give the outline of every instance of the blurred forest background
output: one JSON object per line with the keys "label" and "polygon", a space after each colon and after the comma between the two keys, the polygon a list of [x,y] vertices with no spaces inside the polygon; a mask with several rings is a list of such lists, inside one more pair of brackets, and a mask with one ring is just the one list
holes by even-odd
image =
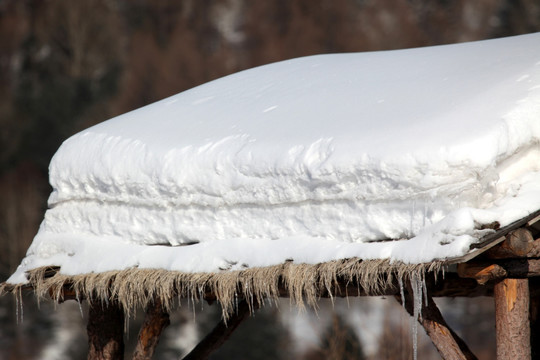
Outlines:
{"label": "blurred forest background", "polygon": [[[225,75],[262,64],[313,54],[397,49],[485,39],[540,31],[540,2],[535,0],[177,0],[0,0],[0,281],[4,281],[23,258],[44,214],[50,189],[47,179],[47,168],[51,157],[64,139],[83,129],[112,117]],[[278,312],[274,306],[259,313],[240,328],[229,347],[224,348],[213,358],[262,359],[294,358],[309,359],[344,358],[407,359],[413,355],[408,321],[390,299],[376,300],[362,299],[350,304],[338,302],[336,306],[322,305],[317,318],[311,311],[299,317],[289,312],[286,301]],[[10,296],[0,298],[0,359],[70,359],[85,358],[86,347],[84,309],[75,304],[54,305],[43,303],[39,312],[32,297],[25,298],[23,316]],[[441,300],[451,323],[469,340],[480,358],[493,359],[491,299],[462,300]],[[219,316],[219,310],[185,305],[172,318],[173,322],[162,341],[158,358],[168,359],[188,350]],[[438,358],[426,339],[421,338],[421,359]],[[468,324],[475,324],[475,331],[464,335]],[[17,315],[25,320],[17,325]],[[136,318],[128,325],[135,328]],[[193,322],[195,312],[199,326]]]}

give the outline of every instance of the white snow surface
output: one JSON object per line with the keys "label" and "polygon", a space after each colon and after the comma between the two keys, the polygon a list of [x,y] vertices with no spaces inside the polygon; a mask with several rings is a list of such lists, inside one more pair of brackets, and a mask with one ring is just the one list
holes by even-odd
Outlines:
{"label": "white snow surface", "polygon": [[66,140],[50,163],[50,181],[54,189],[42,225],[21,265],[7,282],[26,283],[25,270],[56,264],[67,275],[131,268],[157,268],[190,272],[215,272],[281,264],[285,261],[315,263],[354,257],[418,263],[461,256],[489,230],[479,230],[480,225],[497,221],[504,226],[540,208],[540,33],[501,39],[407,50],[310,56],[267,65],[230,75],[96,125]]}

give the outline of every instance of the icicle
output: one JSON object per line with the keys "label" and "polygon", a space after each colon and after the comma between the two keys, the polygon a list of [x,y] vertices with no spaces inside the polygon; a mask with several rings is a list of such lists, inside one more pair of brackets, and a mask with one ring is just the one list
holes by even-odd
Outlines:
{"label": "icicle", "polygon": [[428,208],[426,199],[424,199],[424,205],[423,222],[423,228],[425,228],[426,224],[427,214]]}
{"label": "icicle", "polygon": [[19,289],[19,294],[20,298],[19,302],[20,306],[20,323],[22,324],[24,321],[24,311],[23,306],[24,306],[23,302],[22,295],[21,291]]}
{"label": "icicle", "polygon": [[410,277],[410,280],[413,294],[413,317],[412,321],[413,349],[413,354],[414,360],[417,360],[418,342],[418,322],[421,318],[421,313],[423,294],[424,288],[422,280],[419,274],[413,272]]}
{"label": "icicle", "polygon": [[416,210],[416,200],[413,200],[412,206],[412,210],[410,218],[410,224],[409,233],[409,237],[412,238],[414,233],[413,227],[414,225],[414,218]]}
{"label": "icicle", "polygon": [[79,298],[77,293],[77,295],[76,300],[78,304],[82,320],[83,318],[84,320],[84,316],[82,306],[81,300]]}
{"label": "icicle", "polygon": [[192,291],[191,296],[190,295],[187,299],[188,303],[188,310],[190,307],[190,299],[191,301],[191,308],[193,312],[193,318],[196,319],[196,312],[195,301],[193,292]]}
{"label": "icicle", "polygon": [[14,295],[15,299],[16,307],[16,323],[19,324],[19,320],[18,311],[19,310],[18,299],[16,292]]}
{"label": "icicle", "polygon": [[126,338],[129,339],[129,316],[125,316],[124,319],[124,331],[126,334]]}
{"label": "icicle", "polygon": [[246,288],[245,295],[249,300],[249,307],[252,313],[254,312],[254,297],[250,287],[249,284],[246,284],[245,287]]}
{"label": "icicle", "polygon": [[19,291],[18,291],[14,293],[16,305],[16,322],[18,326],[19,324],[19,295],[18,297]]}
{"label": "icicle", "polygon": [[199,297],[201,305],[201,311],[204,311],[204,290],[202,286],[199,286]]}
{"label": "icicle", "polygon": [[422,278],[422,282],[421,283],[422,287],[421,292],[422,290],[424,301],[424,303],[427,307],[428,303],[428,298],[427,289],[426,280],[424,275],[422,275],[421,278]]}
{"label": "icicle", "polygon": [[405,301],[404,288],[402,276],[398,276],[398,281],[400,290],[401,300],[403,308],[405,308]]}
{"label": "icicle", "polygon": [[18,325],[23,323],[24,317],[23,304],[22,293],[20,288],[19,287],[14,294],[16,303],[16,322]]}

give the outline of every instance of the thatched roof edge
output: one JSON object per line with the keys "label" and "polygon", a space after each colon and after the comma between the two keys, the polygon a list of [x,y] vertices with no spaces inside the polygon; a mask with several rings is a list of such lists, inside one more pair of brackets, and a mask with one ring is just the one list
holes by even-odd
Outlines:
{"label": "thatched roof edge", "polygon": [[[291,262],[273,266],[215,273],[188,273],[158,269],[145,269],[133,268],[121,270],[77,275],[66,275],[58,271],[51,272],[51,267],[42,267],[27,272],[29,282],[25,284],[14,284],[4,283],[0,285],[0,293],[10,293],[20,294],[21,289],[32,288],[38,298],[49,296],[56,301],[64,301],[64,290],[68,288],[75,298],[103,302],[116,301],[123,307],[127,314],[139,307],[145,308],[155,297],[159,298],[166,310],[171,310],[177,298],[188,298],[194,301],[206,299],[215,300],[221,304],[225,318],[234,311],[239,299],[246,299],[251,306],[264,304],[267,300],[276,301],[278,297],[290,297],[292,303],[302,308],[307,305],[315,307],[323,292],[332,298],[340,288],[337,283],[352,283],[365,294],[380,295],[399,281],[412,278],[423,279],[427,272],[437,273],[445,268],[445,262],[439,261],[422,264],[391,263],[387,260],[360,260],[356,258],[314,264],[298,264]],[[361,294],[337,294],[337,296],[355,296]]]}

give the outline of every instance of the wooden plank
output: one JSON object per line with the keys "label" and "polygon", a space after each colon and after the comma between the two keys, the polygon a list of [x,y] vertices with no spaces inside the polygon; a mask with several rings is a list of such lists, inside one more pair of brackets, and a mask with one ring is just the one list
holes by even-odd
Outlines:
{"label": "wooden plank", "polygon": [[471,251],[464,255],[459,257],[448,259],[447,264],[458,264],[467,262],[475,258],[494,247],[501,243],[505,240],[505,236],[499,236],[501,237],[496,237],[484,246],[480,248],[476,248],[472,247],[476,244],[471,245]]}
{"label": "wooden plank", "polygon": [[159,340],[159,338],[162,332],[170,323],[169,314],[163,309],[162,302],[156,297],[153,302],[149,304],[146,310],[145,320],[144,321],[139,332],[137,343],[132,360],[144,360],[151,359]]}
{"label": "wooden plank", "polygon": [[250,307],[246,301],[241,301],[238,305],[236,312],[229,317],[227,321],[221,320],[211,332],[188,354],[182,360],[208,359],[208,357],[222,345],[228,339],[250,312]]}
{"label": "wooden plank", "polygon": [[528,222],[533,221],[535,218],[540,217],[540,210],[537,210],[529,215],[510,224],[504,227],[499,229],[494,233],[488,235],[483,238],[478,242],[471,245],[471,249],[483,248],[492,242],[495,241],[501,237],[505,236],[511,231],[527,225]]}
{"label": "wooden plank", "polygon": [[502,228],[497,229],[494,233],[488,234],[475,243],[470,246],[470,250],[467,254],[447,260],[448,264],[457,264],[467,262],[493,248],[503,242],[508,234],[518,229],[525,227],[529,227],[537,223],[537,220],[540,219],[540,210],[537,210],[529,215],[510,224]]}
{"label": "wooden plank", "polygon": [[527,222],[527,226],[530,226],[528,227],[535,225],[540,219],[540,215],[538,215]]}
{"label": "wooden plank", "polygon": [[529,316],[529,292],[528,279],[513,279],[509,278],[500,281],[496,283],[494,289],[496,325],[497,355],[497,360],[502,360],[531,359],[530,329]]}
{"label": "wooden plank", "polygon": [[[446,360],[473,360],[477,358],[468,347],[464,341],[449,327],[430,294],[428,292],[427,297],[427,304],[422,300],[421,315],[418,320],[423,327],[437,349],[442,358]],[[408,286],[408,291],[404,294],[405,304],[402,303],[401,296],[395,296],[396,300],[402,304],[410,315],[414,317],[414,310],[413,306],[414,302],[410,286]]]}
{"label": "wooden plank", "polygon": [[107,303],[95,302],[90,302],[87,329],[89,345],[88,360],[120,360],[124,358],[123,326],[124,326],[124,313],[118,304],[111,302]]}

